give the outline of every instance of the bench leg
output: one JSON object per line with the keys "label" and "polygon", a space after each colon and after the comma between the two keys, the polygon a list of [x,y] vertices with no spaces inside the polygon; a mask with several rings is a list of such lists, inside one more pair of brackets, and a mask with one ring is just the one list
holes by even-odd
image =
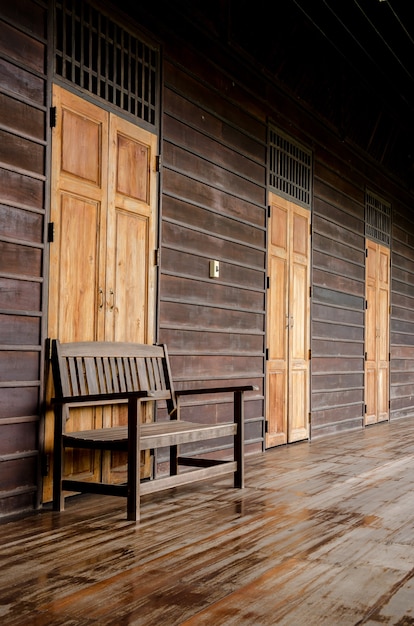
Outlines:
{"label": "bench leg", "polygon": [[53,509],[56,511],[64,511],[64,498],[62,488],[64,457],[64,451],[62,443],[62,438],[63,430],[62,426],[63,414],[63,410],[61,405],[56,405],[54,411],[55,416],[54,431],[54,448],[53,471]]}
{"label": "bench leg", "polygon": [[128,400],[128,451],[127,490],[127,519],[133,521],[139,522],[140,512],[140,415],[141,401],[135,397]]}
{"label": "bench leg", "polygon": [[173,445],[171,446],[170,447],[170,475],[177,475],[178,473],[178,446],[174,445]]}
{"label": "bench leg", "polygon": [[237,431],[234,437],[234,456],[237,466],[237,467],[234,477],[234,488],[244,488],[244,412],[243,391],[236,391],[234,394],[234,420],[237,425]]}

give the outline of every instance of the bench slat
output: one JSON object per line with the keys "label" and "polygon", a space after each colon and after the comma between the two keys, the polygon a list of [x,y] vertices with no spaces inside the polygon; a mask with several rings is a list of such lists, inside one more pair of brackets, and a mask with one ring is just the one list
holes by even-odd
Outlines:
{"label": "bench slat", "polygon": [[105,389],[106,393],[112,393],[114,390],[112,384],[111,373],[111,369],[109,359],[106,355],[102,358],[102,362],[105,374],[105,383],[106,387]]}
{"label": "bench slat", "polygon": [[124,372],[126,390],[130,392],[133,388],[132,387],[132,383],[130,366],[130,362],[128,358],[123,357],[122,360],[122,364]]}
{"label": "bench slat", "polygon": [[95,359],[96,365],[96,371],[98,387],[98,393],[103,393],[105,390],[105,380],[101,357]]}
{"label": "bench slat", "polygon": [[84,359],[85,374],[87,383],[88,394],[98,394],[100,390],[99,389],[95,359],[88,357]]}
{"label": "bench slat", "polygon": [[135,361],[137,370],[138,382],[138,386],[140,389],[147,390],[151,388],[148,379],[146,363],[146,358],[140,359],[136,356]]}
{"label": "bench slat", "polygon": [[[140,428],[141,449],[145,450],[182,444],[235,435],[237,426],[233,423],[219,424],[202,424],[173,420],[175,421],[142,424]],[[64,434],[64,440],[69,447],[71,442],[86,448],[88,443],[92,448],[102,442],[107,444],[107,449],[111,449],[113,443],[118,451],[120,442],[124,442],[126,447],[128,439],[128,430],[126,426],[115,427],[80,431]]]}

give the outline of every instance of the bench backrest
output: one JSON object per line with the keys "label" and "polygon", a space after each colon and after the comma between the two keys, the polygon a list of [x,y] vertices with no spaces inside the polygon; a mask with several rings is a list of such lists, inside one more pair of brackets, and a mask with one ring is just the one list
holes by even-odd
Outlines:
{"label": "bench backrest", "polygon": [[172,414],[176,407],[167,350],[165,345],[153,345],[118,342],[85,342],[63,343],[54,339],[52,343],[52,363],[55,392],[56,397],[71,397],[139,391],[165,392],[168,412]]}

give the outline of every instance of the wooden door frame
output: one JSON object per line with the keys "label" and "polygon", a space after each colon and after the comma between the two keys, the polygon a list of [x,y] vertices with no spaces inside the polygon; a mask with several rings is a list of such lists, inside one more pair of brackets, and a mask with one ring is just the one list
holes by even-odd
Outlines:
{"label": "wooden door frame", "polygon": [[[381,329],[376,328],[373,336],[369,335],[368,323],[370,318],[372,324],[371,306],[372,302],[368,295],[370,283],[367,262],[365,268],[365,296],[366,300],[364,352],[365,356],[364,371],[364,426],[390,421],[390,313],[391,291],[391,252],[390,247],[367,237],[365,241],[366,259],[369,258],[370,250],[375,250],[376,259],[375,273],[375,295],[374,326],[377,327],[380,302],[380,279],[378,273],[381,257],[377,257],[387,249],[387,264],[383,269],[387,272],[386,282],[388,286],[386,312],[387,317],[386,332],[386,353],[387,359],[381,359],[379,355],[381,335]],[[379,401],[379,372],[385,370],[379,366],[381,362],[387,361],[386,410],[381,412]],[[375,359],[369,358],[367,342],[375,335]],[[373,389],[368,389],[368,372],[374,372],[375,379]],[[369,392],[375,395],[373,402],[375,406],[371,408]],[[368,365],[374,361],[374,367]],[[375,329],[370,329],[372,333]]]}
{"label": "wooden door frame", "polygon": [[[159,264],[156,253],[159,248],[160,230],[159,172],[156,158],[159,151],[159,134],[138,123],[134,120],[102,102],[80,93],[69,85],[63,84],[58,80],[50,84],[50,99],[52,106],[56,100],[56,94],[64,92],[93,107],[100,110],[107,118],[108,130],[108,143],[111,138],[109,131],[110,121],[115,118],[134,126],[146,136],[150,136],[152,149],[151,162],[151,176],[153,184],[151,188],[151,199],[150,203],[153,208],[151,215],[152,224],[151,229],[151,248],[148,252],[149,270],[152,276],[147,276],[150,286],[150,306],[148,312],[146,341],[153,343],[157,341],[158,334]],[[50,435],[47,424],[46,415],[51,410],[47,400],[51,395],[50,355],[46,349],[44,366],[45,376],[42,392],[44,401],[44,408],[42,434],[42,445],[41,454],[43,458],[42,464],[44,468],[50,467],[50,461],[45,455],[49,455]],[[59,176],[60,166],[56,168],[56,153],[52,146],[52,142],[63,142],[61,137],[53,137],[53,128],[50,135],[49,164],[49,183],[47,191],[49,200],[48,215],[50,224],[52,213],[52,204],[55,200],[58,188],[56,176]],[[50,267],[57,253],[48,246],[46,259],[47,269],[47,277],[44,288],[45,300],[47,304],[44,319],[44,336],[49,337],[51,324],[57,329],[57,318],[53,322],[53,313],[50,309],[50,295],[52,286]],[[40,491],[43,495],[38,501],[44,501],[45,479],[43,478]],[[49,241],[53,244],[53,237]],[[56,101],[60,102],[59,96]]]}
{"label": "wooden door frame", "polygon": [[[278,434],[275,430],[273,435],[268,431],[270,392],[269,376],[270,372],[270,337],[271,300],[268,293],[271,288],[270,271],[271,249],[271,216],[269,211],[267,218],[268,240],[266,254],[266,268],[268,279],[268,287],[266,297],[266,340],[265,381],[265,415],[266,425],[265,448],[310,439],[311,370],[310,366],[311,322],[310,292],[311,270],[311,209],[297,203],[292,199],[283,198],[275,193],[270,193],[268,200],[269,208],[273,205],[279,205],[280,210],[286,212],[287,237],[286,244],[275,244],[282,251],[286,245],[286,256],[275,254],[272,258],[281,260],[285,258],[287,264],[283,270],[285,278],[285,291],[283,297],[283,312],[279,316],[279,324],[284,328],[285,320],[290,330],[284,329],[282,342],[285,356],[283,391],[284,396],[281,402],[276,402],[281,412],[279,421],[285,429]],[[302,257],[303,253],[299,251],[299,240],[295,240],[298,246],[294,251],[294,234],[299,232],[294,225],[296,217],[301,219],[306,216],[307,229],[306,250],[306,291],[304,304],[304,334],[306,345],[306,378],[303,417],[307,428],[296,428],[296,437],[292,430],[293,418],[290,412],[294,404],[292,400],[292,379],[294,372],[299,372],[300,368],[293,367],[292,350],[294,346],[293,335],[290,329],[293,325],[292,316],[292,305],[294,301],[291,290],[296,283],[291,281],[294,277],[293,270],[296,266],[293,259]],[[276,361],[284,360],[279,357]]]}

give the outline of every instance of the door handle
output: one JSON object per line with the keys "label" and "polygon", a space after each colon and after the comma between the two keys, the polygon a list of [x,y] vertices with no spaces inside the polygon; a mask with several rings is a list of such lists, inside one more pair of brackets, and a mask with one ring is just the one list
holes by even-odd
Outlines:
{"label": "door handle", "polygon": [[109,292],[109,310],[111,313],[114,309],[114,293],[113,289],[110,289]]}

